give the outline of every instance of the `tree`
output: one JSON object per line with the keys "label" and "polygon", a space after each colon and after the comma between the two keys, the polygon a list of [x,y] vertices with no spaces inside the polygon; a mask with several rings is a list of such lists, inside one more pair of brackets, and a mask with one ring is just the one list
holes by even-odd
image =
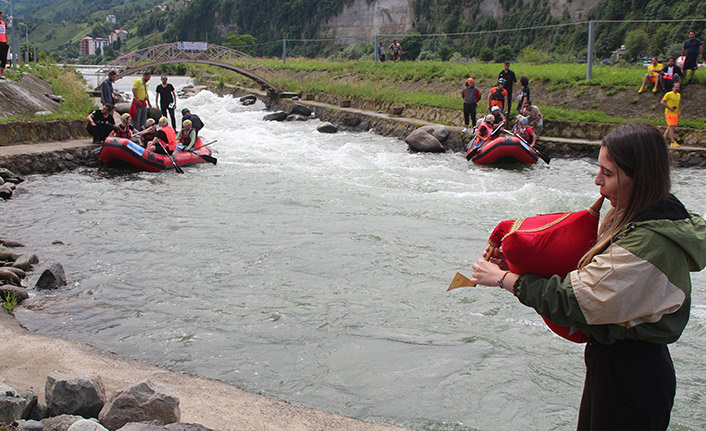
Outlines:
{"label": "tree", "polygon": [[224,46],[238,50],[252,55],[252,47],[247,47],[256,44],[257,40],[254,36],[247,34],[240,34],[236,32],[230,32],[226,37],[223,43]]}
{"label": "tree", "polygon": [[647,34],[644,30],[640,29],[630,30],[626,35],[625,42],[625,46],[631,58],[636,59],[640,59],[643,54],[646,53],[649,47],[649,39]]}
{"label": "tree", "polygon": [[512,49],[509,45],[503,45],[498,48],[495,53],[494,58],[495,62],[500,63],[507,61],[512,61],[515,59],[515,55]]}

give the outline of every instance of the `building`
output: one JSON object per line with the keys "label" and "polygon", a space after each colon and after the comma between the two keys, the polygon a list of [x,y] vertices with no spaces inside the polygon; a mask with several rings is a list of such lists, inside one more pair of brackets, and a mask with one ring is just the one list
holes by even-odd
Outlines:
{"label": "building", "polygon": [[87,36],[79,41],[79,50],[81,56],[86,56],[95,54],[104,55],[104,47],[110,44],[109,39],[101,38],[94,38]]}
{"label": "building", "polygon": [[108,23],[115,24],[116,22],[116,20],[115,15],[111,14],[110,14],[106,16],[106,20]]}
{"label": "building", "polygon": [[120,40],[121,45],[125,43],[127,40],[127,31],[120,29],[116,29],[108,36],[109,43],[113,44],[114,43],[118,40]]}

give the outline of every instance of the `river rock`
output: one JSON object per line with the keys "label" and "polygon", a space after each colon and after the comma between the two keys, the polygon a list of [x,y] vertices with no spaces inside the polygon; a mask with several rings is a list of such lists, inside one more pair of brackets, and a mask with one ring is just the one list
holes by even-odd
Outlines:
{"label": "river rock", "polygon": [[14,190],[15,189],[15,185],[13,183],[7,182],[1,185],[0,186],[0,198],[7,200],[11,198]]}
{"label": "river rock", "polygon": [[61,415],[47,418],[40,421],[44,427],[43,431],[67,431],[70,426],[74,423],[85,418],[75,415],[69,415],[63,414]]}
{"label": "river rock", "polygon": [[294,121],[306,121],[311,117],[307,117],[297,114],[289,114],[285,120],[285,121],[289,122]]}
{"label": "river rock", "polygon": [[300,115],[305,117],[309,117],[311,116],[313,112],[309,107],[299,104],[293,104],[289,111],[289,115]]}
{"label": "river rock", "polygon": [[15,248],[20,247],[24,247],[26,246],[22,243],[18,241],[10,240],[1,240],[0,243],[2,243],[3,246],[8,247],[13,247]]}
{"label": "river rock", "polygon": [[38,402],[30,409],[27,419],[31,420],[40,421],[49,417],[49,411],[47,407]]}
{"label": "river rock", "polygon": [[22,414],[28,402],[27,400],[23,398],[15,389],[0,382],[0,424],[5,425],[11,425],[13,422],[22,418]]}
{"label": "river rock", "polygon": [[19,268],[25,271],[29,270],[33,264],[35,264],[39,262],[38,258],[35,254],[31,253],[25,253],[17,256],[12,266],[18,268]]}
{"label": "river rock", "polygon": [[5,181],[9,182],[13,182],[17,184],[23,181],[24,181],[24,179],[10,170],[5,168],[0,168],[0,177],[2,177]]}
{"label": "river rock", "polygon": [[24,420],[18,421],[18,425],[17,428],[22,431],[44,431],[44,425],[39,421],[29,419],[31,420]]}
{"label": "river rock", "polygon": [[0,282],[11,284],[17,286],[21,285],[21,280],[19,276],[12,271],[5,268],[0,268]]}
{"label": "river rock", "polygon": [[10,271],[17,275],[20,279],[24,279],[26,277],[26,273],[24,270],[10,266],[6,267],[0,268],[5,270]]}
{"label": "river rock", "polygon": [[338,132],[338,128],[334,125],[331,123],[327,122],[317,127],[317,131],[321,133],[330,133],[330,134]]}
{"label": "river rock", "polygon": [[134,384],[116,390],[108,399],[98,417],[101,423],[110,430],[116,430],[130,422],[139,422],[157,419],[163,423],[170,423],[179,422],[181,413],[178,398],[172,390],[164,386],[156,384],[148,380],[143,380]]}
{"label": "river rock", "polygon": [[22,414],[22,419],[28,419],[30,415],[31,410],[37,405],[38,401],[38,397],[33,391],[29,390],[24,390],[19,394],[27,401],[27,405],[24,410]]}
{"label": "river rock", "polygon": [[281,121],[285,120],[288,116],[289,115],[285,112],[281,111],[273,113],[269,114],[268,114],[263,117],[263,120],[268,121]]}
{"label": "river rock", "polygon": [[3,246],[0,246],[0,261],[10,261],[10,260],[14,261],[14,259],[12,259],[14,252],[8,248]]}
{"label": "river rock", "polygon": [[0,297],[3,301],[10,295],[14,295],[18,302],[18,304],[29,298],[29,294],[24,288],[17,286],[6,284],[0,286]]}
{"label": "river rock", "polygon": [[122,103],[117,103],[114,105],[114,109],[117,113],[121,115],[124,113],[128,113],[132,104],[129,102],[124,102]]}
{"label": "river rock", "polygon": [[68,429],[67,431],[109,431],[100,424],[95,420],[87,419],[83,419],[73,423]]}
{"label": "river rock", "polygon": [[418,129],[426,132],[430,134],[435,137],[438,141],[442,143],[446,141],[450,134],[448,127],[441,125],[426,125],[428,126],[423,126]]}
{"label": "river rock", "polygon": [[45,397],[47,405],[52,416],[61,414],[78,415],[85,417],[97,417],[105,403],[105,391],[101,378],[97,375],[89,374],[77,375],[61,371],[54,371],[48,375],[45,387]]}
{"label": "river rock", "polygon": [[5,183],[5,182],[4,178],[0,177],[0,185],[6,184]]}
{"label": "river rock", "polygon": [[44,269],[36,283],[34,288],[41,289],[57,289],[68,284],[67,282],[63,266],[59,262],[50,261],[47,265],[46,269]]}
{"label": "river rock", "polygon": [[434,153],[445,152],[445,148],[438,139],[431,134],[424,130],[417,129],[408,135],[405,141],[407,143],[410,150],[416,152],[432,152]]}

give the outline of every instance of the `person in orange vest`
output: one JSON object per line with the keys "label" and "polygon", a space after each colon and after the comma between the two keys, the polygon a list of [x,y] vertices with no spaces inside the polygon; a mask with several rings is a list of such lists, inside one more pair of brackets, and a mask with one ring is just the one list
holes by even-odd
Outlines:
{"label": "person in orange vest", "polygon": [[171,155],[175,150],[177,145],[175,129],[168,124],[168,119],[163,116],[159,120],[159,129],[156,133],[154,139],[148,143],[146,150],[159,154],[167,154]]}
{"label": "person in orange vest", "polygon": [[7,57],[9,48],[7,36],[7,27],[3,19],[3,13],[4,12],[0,11],[0,80],[6,80],[4,73],[7,61]]}
{"label": "person in orange vest", "polygon": [[488,100],[488,108],[489,110],[496,106],[500,108],[501,112],[505,112],[504,111],[508,105],[508,92],[505,88],[505,79],[501,78],[498,81],[497,86],[491,89],[489,93]]}

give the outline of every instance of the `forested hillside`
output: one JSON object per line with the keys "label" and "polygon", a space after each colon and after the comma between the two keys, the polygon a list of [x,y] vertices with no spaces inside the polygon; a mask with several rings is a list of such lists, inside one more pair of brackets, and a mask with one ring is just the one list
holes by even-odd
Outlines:
{"label": "forested hillside", "polygon": [[[567,0],[563,2],[544,0],[398,0],[411,8],[410,32],[402,41],[405,60],[424,59],[479,58],[485,61],[519,57],[536,62],[581,60],[586,58],[588,30],[587,20],[704,19],[703,0],[682,0],[678,2],[666,2],[662,0]],[[40,46],[52,51],[74,44],[83,36],[103,37],[113,28],[104,22],[107,12],[116,15],[118,22],[114,27],[128,29],[132,38],[122,50],[177,40],[207,41],[234,47],[262,56],[280,56],[282,51],[282,39],[320,39],[323,26],[354,0],[192,0],[187,7],[177,0],[58,0],[46,5],[47,0],[29,0],[29,4],[41,6],[31,13],[31,36]],[[598,58],[607,57],[621,45],[626,44],[632,57],[678,54],[689,29],[694,28],[703,40],[706,29],[706,21],[687,22],[647,23],[600,22],[596,24],[595,51]],[[373,55],[370,37],[361,39],[360,47],[340,47],[328,41],[288,44],[289,55],[323,56],[337,55],[339,59]],[[568,8],[599,2],[579,19],[571,14]],[[61,21],[63,27],[82,27],[66,41],[68,31],[60,29],[46,30]],[[416,36],[428,34],[453,34],[448,36],[428,37]],[[168,5],[167,12],[154,7],[158,3]],[[557,4],[564,6],[564,12],[557,14]],[[364,0],[369,5],[383,0]],[[519,28],[524,30],[499,31]]]}

